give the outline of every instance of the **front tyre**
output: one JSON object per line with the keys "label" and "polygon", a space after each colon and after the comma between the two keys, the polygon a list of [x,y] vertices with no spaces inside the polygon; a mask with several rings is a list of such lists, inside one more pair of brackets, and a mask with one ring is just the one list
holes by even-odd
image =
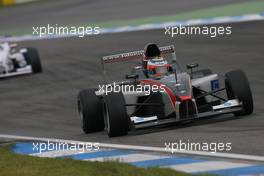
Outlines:
{"label": "front tyre", "polygon": [[79,93],[77,102],[79,115],[81,119],[82,127],[83,131],[86,133],[90,133],[104,130],[104,121],[103,117],[102,104],[101,100],[97,97],[95,93],[95,89],[91,89],[87,90],[83,90]]}
{"label": "front tyre", "polygon": [[31,65],[33,73],[41,73],[42,71],[42,67],[39,55],[37,49],[33,48],[27,48],[27,52],[25,53],[24,54],[26,61],[28,65]]}
{"label": "front tyre", "polygon": [[249,83],[247,78],[245,74],[242,70],[236,70],[228,72],[227,72],[225,76],[226,76],[225,83],[227,95],[228,99],[238,99],[241,103],[242,101],[242,110],[234,113],[237,116],[248,115],[252,113],[253,111],[253,100],[251,91]]}
{"label": "front tyre", "polygon": [[126,111],[125,100],[122,92],[117,93],[111,92],[111,93],[105,96],[104,99],[104,115],[106,127],[107,132],[109,137],[112,137],[126,135],[128,132],[129,127],[129,123],[128,116]]}

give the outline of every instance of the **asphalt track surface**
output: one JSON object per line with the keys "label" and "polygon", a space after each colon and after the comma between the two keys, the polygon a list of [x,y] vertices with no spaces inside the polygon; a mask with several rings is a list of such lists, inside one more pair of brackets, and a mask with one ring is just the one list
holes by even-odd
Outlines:
{"label": "asphalt track surface", "polygon": [[4,31],[17,29],[17,30],[34,26],[43,26],[43,24],[49,24],[53,25],[57,24],[64,25],[90,24],[112,20],[123,20],[140,18],[152,16],[156,16],[176,14],[195,10],[241,2],[245,2],[250,0],[198,0],[188,0],[184,1],[180,0],[162,0],[164,1],[156,0],[106,0],[108,1],[100,0],[74,0],[76,1],[68,0],[42,0],[42,1],[30,4],[17,6],[9,8],[0,8],[0,29]]}
{"label": "asphalt track surface", "polygon": [[[19,135],[89,141],[163,147],[165,142],[176,142],[189,140],[193,142],[232,142],[232,153],[264,155],[264,119],[263,100],[264,76],[263,67],[264,63],[263,36],[264,21],[258,22],[252,22],[232,24],[233,32],[231,36],[212,38],[204,36],[178,36],[173,38],[164,35],[164,30],[158,30],[91,36],[83,38],[66,38],[50,40],[29,41],[18,43],[22,46],[33,46],[38,49],[43,63],[44,70],[43,74],[23,76],[0,80],[0,134]],[[81,129],[76,110],[76,97],[79,90],[94,86],[102,82],[100,56],[142,49],[147,42],[155,42],[161,45],[175,44],[178,60],[183,65],[193,62],[199,62],[201,67],[210,68],[221,75],[227,71],[240,68],[246,71],[249,78],[254,96],[255,109],[254,114],[240,118],[235,118],[230,115],[215,119],[208,119],[182,126],[168,127],[136,132],[123,137],[109,138],[105,131],[92,134],[84,134]],[[123,70],[128,68],[113,65],[111,69],[115,70],[115,75],[119,74],[119,69]]]}

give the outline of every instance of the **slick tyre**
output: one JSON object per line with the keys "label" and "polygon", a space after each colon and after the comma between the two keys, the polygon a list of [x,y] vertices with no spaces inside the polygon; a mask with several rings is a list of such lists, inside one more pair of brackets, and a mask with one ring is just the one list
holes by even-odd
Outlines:
{"label": "slick tyre", "polygon": [[104,115],[107,132],[109,137],[113,137],[125,135],[128,133],[129,125],[128,117],[127,115],[125,103],[125,100],[122,92],[116,93],[112,92],[104,97]]}
{"label": "slick tyre", "polygon": [[42,67],[39,55],[37,49],[33,48],[27,48],[27,52],[24,54],[27,64],[31,65],[33,73],[41,73],[42,71]]}
{"label": "slick tyre", "polygon": [[99,97],[97,97],[95,93],[95,89],[91,89],[87,90],[81,90],[78,96],[77,107],[78,105],[78,110],[82,125],[82,130],[86,133],[90,133],[104,130],[104,122],[103,113],[102,102]]}
{"label": "slick tyre", "polygon": [[249,83],[247,78],[245,74],[242,70],[235,70],[229,72],[225,74],[226,78],[225,81],[226,91],[228,99],[238,99],[241,103],[242,101],[242,110],[234,113],[237,116],[248,115],[252,113],[253,111],[253,100],[251,91]]}

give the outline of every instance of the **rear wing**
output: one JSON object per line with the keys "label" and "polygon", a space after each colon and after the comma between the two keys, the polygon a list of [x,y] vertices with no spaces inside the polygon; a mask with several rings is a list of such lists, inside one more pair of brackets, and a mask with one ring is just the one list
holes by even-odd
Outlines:
{"label": "rear wing", "polygon": [[[113,55],[105,56],[103,56],[101,62],[102,60],[102,65],[109,63],[120,62],[132,60],[143,60],[144,56],[144,50],[140,50],[142,51],[137,51],[125,53]],[[174,45],[169,45],[171,46],[167,46],[159,47],[159,48],[161,52],[161,56],[162,55],[172,54],[173,56],[173,60],[176,60],[175,48]]]}
{"label": "rear wing", "polygon": [[[128,61],[133,60],[143,60],[145,56],[145,51],[143,50],[139,50],[141,51],[137,51],[125,53],[113,55],[105,56],[103,56],[101,60],[102,64],[103,73],[104,79],[104,83],[106,79],[105,77],[106,75],[105,64],[112,63]],[[169,54],[173,55],[172,56],[172,60],[175,61],[176,61],[176,58],[175,49],[174,45],[169,45],[171,46],[167,46],[159,47],[161,54],[161,55],[165,56]]]}

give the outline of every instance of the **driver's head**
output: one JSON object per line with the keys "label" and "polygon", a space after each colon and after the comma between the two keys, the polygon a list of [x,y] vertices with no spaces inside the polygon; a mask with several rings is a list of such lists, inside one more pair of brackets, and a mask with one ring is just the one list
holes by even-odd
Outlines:
{"label": "driver's head", "polygon": [[162,57],[154,57],[152,58],[147,60],[146,67],[146,72],[148,76],[148,77],[152,78],[159,79],[166,75],[168,75],[171,70],[171,65]]}
{"label": "driver's head", "polygon": [[161,57],[161,53],[159,48],[156,44],[152,43],[146,45],[144,50],[145,50],[144,54],[145,56],[143,60],[143,67],[146,71],[147,68],[148,60],[152,59],[156,57]]}
{"label": "driver's head", "polygon": [[170,72],[172,68],[170,64],[161,56],[161,52],[158,46],[157,45],[152,43],[153,44],[150,44],[146,45],[145,50],[145,57],[143,61],[143,67],[148,77],[159,79]]}

